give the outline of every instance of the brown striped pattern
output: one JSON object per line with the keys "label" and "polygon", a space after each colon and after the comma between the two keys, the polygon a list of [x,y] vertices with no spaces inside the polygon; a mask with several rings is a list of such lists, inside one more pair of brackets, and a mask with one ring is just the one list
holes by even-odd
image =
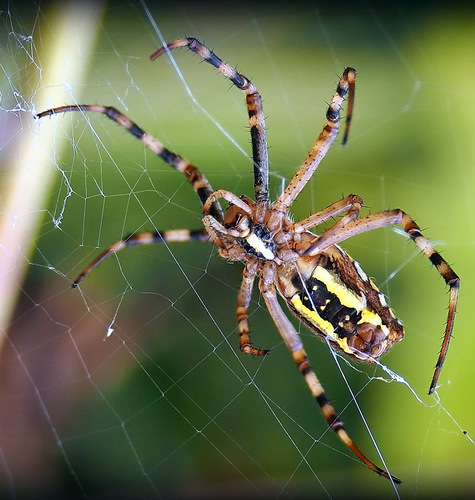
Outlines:
{"label": "brown striped pattern", "polygon": [[82,280],[99,264],[105,259],[111,255],[126,247],[158,243],[186,242],[191,241],[201,241],[208,242],[210,239],[205,229],[195,230],[182,229],[180,230],[174,230],[149,232],[137,233],[129,235],[118,241],[112,245],[95,259],[77,276],[72,285],[73,288],[77,287]]}
{"label": "brown striped pattern", "polygon": [[452,334],[455,317],[457,299],[460,282],[459,278],[444,259],[421,233],[420,229],[412,218],[400,210],[401,216],[401,224],[404,230],[429,259],[444,279],[449,288],[449,305],[446,326],[442,344],[432,380],[429,389],[429,394],[432,394],[436,387],[438,380],[448,349]]}
{"label": "brown striped pattern", "polygon": [[232,67],[221,59],[212,51],[196,39],[191,37],[177,40],[169,44],[165,47],[161,47],[150,56],[151,60],[154,60],[163,54],[176,48],[183,47],[187,47],[193,52],[200,56],[203,60],[215,67],[219,72],[227,78],[238,88],[246,94],[246,101],[248,112],[251,137],[252,153],[254,169],[254,182],[255,200],[258,202],[268,202],[269,198],[268,185],[268,156],[264,114],[261,97],[256,88],[248,78],[238,72]]}
{"label": "brown striped pattern", "polygon": [[350,100],[346,128],[344,138],[345,143],[347,139],[353,106],[354,89],[356,70],[348,67],[345,70],[339,82],[326,114],[327,123],[317,139],[314,145],[300,168],[289,183],[284,191],[274,205],[274,209],[280,213],[286,213],[292,203],[311,178],[316,169],[338,135],[340,119],[340,110],[346,94],[349,92]]}
{"label": "brown striped pattern", "polygon": [[[99,105],[69,105],[47,110],[38,114],[36,118],[43,118],[43,117],[60,113],[77,111],[84,112],[95,112],[103,114],[126,130],[132,135],[138,139],[149,149],[173,168],[183,173],[191,184],[203,205],[213,191],[209,183],[206,178],[199,169],[182,157],[168,150],[160,141],[143,130],[135,123],[115,108]],[[223,215],[219,203],[214,202],[212,207],[209,213],[219,221],[223,221]]]}
{"label": "brown striped pattern", "polygon": [[257,269],[257,260],[254,259],[245,266],[243,273],[243,278],[241,284],[240,290],[238,294],[236,311],[238,324],[240,347],[241,351],[247,354],[262,356],[267,355],[270,351],[266,349],[256,348],[251,345],[248,318],[248,309],[252,293],[252,289]]}
{"label": "brown striped pattern", "polygon": [[401,481],[376,465],[367,458],[356,445],[345,430],[343,423],[338,416],[333,406],[326,395],[322,386],[315,373],[309,364],[308,358],[298,334],[278,303],[275,287],[272,281],[272,263],[268,263],[263,271],[259,284],[260,290],[270,314],[283,339],[286,346],[290,352],[297,367],[303,376],[312,395],[320,407],[322,413],[330,428],[334,430],[337,435],[341,440],[365,465],[378,474],[392,481],[398,485]]}

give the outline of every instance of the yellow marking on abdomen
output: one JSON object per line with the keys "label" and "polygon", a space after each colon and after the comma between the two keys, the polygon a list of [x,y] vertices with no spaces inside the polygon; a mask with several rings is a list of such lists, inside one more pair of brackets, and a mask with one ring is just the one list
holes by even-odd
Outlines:
{"label": "yellow marking on abdomen", "polygon": [[331,322],[323,319],[315,310],[311,310],[303,304],[299,295],[295,294],[290,300],[297,312],[324,334],[329,337],[332,341],[336,342],[343,351],[349,354],[354,354],[354,349],[349,348],[347,342],[347,337],[341,338],[335,333],[334,327]]}
{"label": "yellow marking on abdomen", "polygon": [[354,309],[358,312],[361,312],[366,306],[366,301],[364,297],[360,296],[336,279],[334,275],[324,268],[318,265],[313,272],[312,277],[325,284],[329,292],[335,295],[343,306]]}
{"label": "yellow marking on abdomen", "polygon": [[371,311],[365,308],[361,313],[361,318],[358,322],[358,324],[367,323],[371,324],[375,326],[379,326],[386,336],[390,335],[389,334],[389,330],[387,326],[383,323],[381,318],[378,314]]}

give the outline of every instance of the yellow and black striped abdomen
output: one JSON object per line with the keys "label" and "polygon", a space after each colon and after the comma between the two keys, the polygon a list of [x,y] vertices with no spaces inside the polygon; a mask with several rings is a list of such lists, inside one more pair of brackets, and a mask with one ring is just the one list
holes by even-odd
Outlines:
{"label": "yellow and black striped abdomen", "polygon": [[278,284],[279,290],[292,313],[322,339],[332,341],[332,345],[351,358],[370,361],[378,358],[403,337],[403,327],[386,303],[383,296],[372,282],[366,276],[357,263],[342,250],[337,247],[333,247],[312,258],[302,258],[290,265],[280,273]]}

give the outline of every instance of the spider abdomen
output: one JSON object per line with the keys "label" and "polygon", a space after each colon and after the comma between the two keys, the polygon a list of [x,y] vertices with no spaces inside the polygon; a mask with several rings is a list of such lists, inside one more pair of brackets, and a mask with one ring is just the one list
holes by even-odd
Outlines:
{"label": "spider abdomen", "polygon": [[374,284],[361,270],[358,264],[342,250],[335,246],[313,257],[299,259],[279,272],[278,287],[291,312],[323,340],[330,340],[335,348],[347,356],[357,360],[371,361],[380,357],[396,342],[402,339],[404,334],[402,324],[397,320],[381,294]]}

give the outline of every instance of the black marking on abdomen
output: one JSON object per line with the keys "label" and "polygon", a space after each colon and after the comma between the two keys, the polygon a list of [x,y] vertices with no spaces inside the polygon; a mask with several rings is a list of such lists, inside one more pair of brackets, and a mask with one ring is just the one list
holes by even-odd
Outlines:
{"label": "black marking on abdomen", "polygon": [[331,323],[336,334],[341,338],[347,337],[354,334],[357,324],[361,319],[361,313],[353,308],[343,305],[337,295],[329,291],[326,285],[316,278],[309,278],[305,283],[304,288],[298,276],[294,278],[294,285],[300,289],[299,295],[303,305],[309,309],[316,312],[322,319]]}

